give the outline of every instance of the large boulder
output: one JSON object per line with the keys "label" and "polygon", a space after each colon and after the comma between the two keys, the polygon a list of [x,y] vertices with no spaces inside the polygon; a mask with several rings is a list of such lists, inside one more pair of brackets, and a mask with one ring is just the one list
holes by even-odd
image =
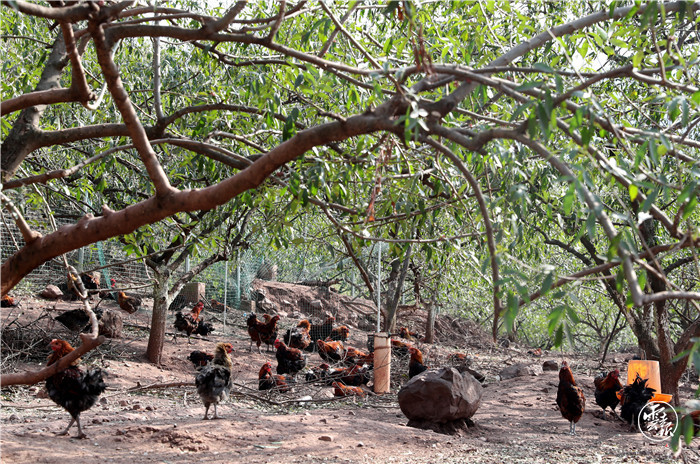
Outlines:
{"label": "large boulder", "polygon": [[479,406],[483,391],[481,384],[471,375],[462,375],[456,368],[442,368],[435,370],[429,370],[411,379],[402,387],[398,394],[398,399],[401,410],[409,420],[408,426],[431,429],[443,433],[457,433],[471,424],[470,418],[475,414]]}

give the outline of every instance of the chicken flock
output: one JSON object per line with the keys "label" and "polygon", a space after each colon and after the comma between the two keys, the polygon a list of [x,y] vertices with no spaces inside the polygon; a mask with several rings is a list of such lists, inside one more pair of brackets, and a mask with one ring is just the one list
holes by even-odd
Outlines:
{"label": "chicken flock", "polygon": [[[284,394],[292,392],[299,383],[329,387],[335,397],[364,397],[370,393],[369,385],[373,378],[374,354],[372,350],[366,352],[348,344],[350,331],[346,325],[336,326],[334,316],[319,324],[313,324],[305,318],[282,333],[278,325],[281,316],[264,314],[259,317],[254,313],[246,317],[247,333],[250,340],[249,352],[255,342],[259,354],[264,343],[267,352],[274,351],[275,365],[271,359],[263,363],[258,372],[258,390]],[[62,371],[45,380],[49,398],[65,409],[71,416],[70,425],[60,433],[65,435],[73,424],[77,424],[79,438],[86,437],[81,428],[80,414],[94,405],[106,387],[104,380],[106,373],[98,368],[84,369],[77,358]],[[212,353],[198,350],[192,351],[188,357],[196,371],[194,379],[197,392],[205,408],[204,419],[209,419],[209,409],[213,406],[213,419],[219,418],[217,406],[227,398],[233,386],[231,353],[235,351],[230,343],[217,343]],[[603,418],[609,408],[614,417],[620,419],[615,410],[621,404],[621,419],[634,426],[643,421],[642,409],[652,398],[655,392],[646,385],[646,379],[637,378],[632,384],[623,387],[617,370],[599,373],[594,380],[594,402],[603,409]],[[582,389],[576,382],[568,363],[564,361],[559,372],[556,404],[564,419],[569,421],[569,434],[576,435],[576,426],[586,409],[586,398]],[[419,348],[410,342],[419,339],[418,335],[403,327],[398,334],[407,342],[392,337],[391,346],[394,355],[408,358],[408,379],[418,376],[429,369]],[[205,305],[200,301],[188,312],[177,311],[173,327],[188,336],[188,343],[192,334],[206,336],[214,330],[213,325],[201,316]],[[65,340],[55,339],[50,344],[51,353],[46,366],[51,365],[74,350]],[[75,310],[83,313],[64,317],[61,322],[72,330],[81,331],[86,324],[83,310]],[[317,353],[321,362],[314,363],[309,360]],[[478,373],[468,370],[480,381],[484,380]],[[453,357],[457,360],[466,355],[455,353]],[[122,296],[124,292],[117,292],[117,301]]]}

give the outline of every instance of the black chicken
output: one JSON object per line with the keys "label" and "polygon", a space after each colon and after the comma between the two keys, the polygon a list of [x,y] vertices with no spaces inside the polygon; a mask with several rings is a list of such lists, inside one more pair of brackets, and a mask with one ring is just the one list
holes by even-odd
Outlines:
{"label": "black chicken", "polygon": [[232,386],[231,372],[232,362],[229,353],[234,351],[231,343],[219,343],[216,347],[213,360],[206,366],[201,368],[195,378],[195,382],[197,391],[205,406],[205,414],[204,419],[208,420],[208,411],[210,406],[214,405],[214,414],[213,419],[220,418],[217,414],[217,406],[219,402],[223,401],[227,398]]}
{"label": "black chicken", "polygon": [[[78,431],[77,438],[87,438],[82,431],[80,421],[80,413],[87,410],[93,406],[106,387],[103,380],[103,371],[97,367],[86,371],[77,366],[78,359],[73,364],[61,372],[50,377],[46,381],[46,387],[49,397],[56,403],[68,411],[72,418],[68,426],[58,435],[66,435],[73,423],[77,423]],[[48,359],[47,365],[51,365],[75,349],[68,342],[58,339],[53,339],[50,344],[52,352]]]}
{"label": "black chicken", "polygon": [[637,376],[632,384],[625,386],[622,391],[621,408],[621,417],[633,427],[639,426],[642,427],[644,423],[643,414],[640,418],[640,414],[645,405],[651,400],[655,393],[655,389],[646,386],[648,379],[642,379],[637,373]]}
{"label": "black chicken", "polygon": [[196,368],[206,366],[209,361],[213,360],[214,356],[211,354],[200,350],[196,350],[191,352],[187,359],[191,361]]}
{"label": "black chicken", "polygon": [[[80,332],[85,330],[90,323],[90,319],[87,313],[82,308],[63,312],[63,313],[54,318],[55,321],[59,322],[72,332]],[[96,306],[93,311],[98,321],[103,317],[103,309]]]}
{"label": "black chicken", "polygon": [[309,334],[311,342],[306,349],[308,351],[312,351],[317,348],[316,343],[317,340],[326,340],[331,334],[335,320],[335,317],[329,316],[324,323],[319,325],[311,324],[309,331]]}

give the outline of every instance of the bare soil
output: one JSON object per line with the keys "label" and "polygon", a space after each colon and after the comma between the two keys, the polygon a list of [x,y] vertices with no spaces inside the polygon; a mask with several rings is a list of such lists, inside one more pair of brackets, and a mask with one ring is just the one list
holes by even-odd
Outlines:
{"label": "bare soil", "polygon": [[[472,368],[486,375],[484,394],[479,410],[472,418],[476,425],[457,437],[408,427],[395,395],[407,378],[406,359],[393,359],[391,394],[371,395],[364,399],[334,399],[330,387],[299,385],[289,394],[273,394],[257,391],[257,372],[267,359],[276,364],[273,352],[250,350],[243,312],[234,312],[234,324],[223,334],[221,324],[208,340],[193,339],[190,346],[184,338],[167,337],[162,366],[151,365],[143,358],[148,336],[147,331],[133,326],[149,326],[150,314],[148,307],[132,315],[123,314],[127,326],[123,338],[111,340],[84,358],[83,363],[101,366],[108,372],[108,387],[99,404],[81,415],[86,439],[71,438],[78,432],[74,427],[68,436],[56,436],[69,422],[69,415],[45,396],[43,385],[3,388],[0,415],[2,421],[1,452],[2,463],[137,463],[146,462],[169,463],[295,463],[623,463],[699,462],[696,441],[678,458],[673,457],[667,443],[652,443],[620,421],[601,415],[601,409],[594,403],[592,379],[598,368],[596,359],[545,351],[540,357],[528,353],[528,348],[512,345],[507,348],[492,345],[474,324],[458,325],[451,319],[440,319],[437,327],[448,327],[457,335],[449,337],[445,328],[438,344],[420,345],[430,367],[445,365],[450,354],[459,351],[473,358]],[[230,399],[219,407],[220,420],[203,420],[204,409],[192,383],[196,372],[186,356],[195,349],[211,351],[218,341],[232,342],[236,350],[234,357],[235,388]],[[569,425],[556,408],[557,371],[541,371],[543,360],[568,360],[589,401],[574,437],[568,435]],[[25,298],[20,307],[1,312],[4,325],[14,320],[31,321],[45,314],[55,316],[57,310],[79,305],[66,302],[57,303]],[[532,365],[537,375],[500,381],[497,375],[503,367],[519,362]],[[45,336],[75,338],[58,324],[51,325],[51,317],[44,317],[25,329],[43,332]],[[39,369],[49,348],[40,348],[29,354],[30,361],[14,365],[15,370]],[[605,369],[618,368],[624,373],[630,354],[609,355]],[[368,334],[352,325],[350,344],[364,350]],[[698,384],[689,382],[681,387],[686,400],[692,397]],[[282,330],[296,324],[298,313],[281,319]],[[315,352],[309,358],[309,365],[317,365],[321,360]],[[313,401],[297,402],[303,396],[311,396]],[[343,312],[336,312],[339,323],[343,323]],[[406,317],[399,323],[410,323],[413,319]],[[113,302],[101,303],[116,309]]]}

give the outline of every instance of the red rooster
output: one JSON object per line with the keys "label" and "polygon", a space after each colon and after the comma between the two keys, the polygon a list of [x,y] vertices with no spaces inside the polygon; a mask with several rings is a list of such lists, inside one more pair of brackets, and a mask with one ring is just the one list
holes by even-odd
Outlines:
{"label": "red rooster", "polygon": [[342,361],[345,354],[345,350],[343,345],[341,341],[321,340],[317,340],[316,342],[319,354],[322,359],[327,362],[331,364]]}
{"label": "red rooster", "polygon": [[134,313],[140,309],[142,302],[141,298],[135,295],[127,295],[124,291],[119,291],[117,296],[117,300],[119,305],[121,309],[130,314]]}
{"label": "red rooster", "polygon": [[267,345],[266,350],[268,352],[270,345],[274,344],[278,333],[277,326],[280,316],[276,314],[273,318],[266,314],[262,317],[266,318],[266,322],[259,321],[255,313],[251,313],[247,320],[248,333],[251,338],[251,341],[249,351],[252,351],[252,343],[255,342],[258,348],[258,352],[260,353],[260,347],[263,342]]}
{"label": "red rooster", "polygon": [[341,341],[347,341],[350,334],[350,331],[347,326],[344,325],[331,329],[330,337],[332,340]]}
{"label": "red rooster", "polygon": [[423,362],[423,357],[422,353],[419,349],[414,347],[409,347],[408,351],[410,355],[408,375],[410,379],[419,374],[427,370],[427,368]]}
{"label": "red rooster", "polygon": [[276,352],[276,358],[278,362],[277,369],[277,374],[288,374],[295,375],[306,366],[306,359],[299,349],[287,347],[285,343],[279,340],[275,340],[274,345]]}
{"label": "red rooster", "polygon": [[[87,438],[82,431],[80,421],[80,413],[87,410],[93,406],[106,387],[103,380],[103,374],[101,369],[95,368],[85,371],[77,365],[79,360],[75,360],[68,368],[46,379],[46,389],[51,400],[68,411],[72,418],[67,427],[58,435],[66,435],[73,423],[77,423],[78,431],[77,438]],[[47,365],[51,365],[75,349],[67,342],[59,339],[53,339],[50,344],[52,352],[48,358]]]}
{"label": "red rooster", "polygon": [[366,395],[365,391],[362,388],[353,386],[347,386],[340,382],[333,382],[332,386],[334,389],[334,396],[343,397],[354,396],[365,397]]}
{"label": "red rooster", "polygon": [[272,373],[272,365],[270,362],[266,362],[261,368],[259,372],[259,390],[268,390],[275,389],[282,393],[286,393],[290,391],[290,384],[293,384],[293,379],[280,375],[276,375]]}
{"label": "red rooster", "polygon": [[310,335],[310,329],[311,325],[308,320],[304,319],[298,323],[297,327],[288,330],[283,338],[284,342],[290,347],[303,350],[307,348],[311,342]]}
{"label": "red rooster", "polygon": [[566,361],[563,361],[559,374],[559,381],[556,402],[563,417],[570,422],[570,434],[575,436],[575,426],[582,416],[585,409],[585,397],[581,388],[577,386],[572,373]]}
{"label": "red rooster", "polygon": [[605,419],[605,412],[608,406],[611,408],[613,415],[617,417],[615,410],[616,406],[620,403],[616,393],[623,388],[619,378],[619,370],[615,369],[607,374],[602,372],[597,375],[594,380],[595,392],[595,402],[603,408],[603,416]]}
{"label": "red rooster", "polygon": [[187,333],[188,337],[188,343],[191,343],[191,334],[198,334],[196,335],[206,336],[215,330],[213,326],[210,322],[203,321],[200,315],[203,308],[203,302],[199,301],[195,306],[190,313],[183,315],[179,310],[176,314],[176,319],[173,326],[179,331]]}

